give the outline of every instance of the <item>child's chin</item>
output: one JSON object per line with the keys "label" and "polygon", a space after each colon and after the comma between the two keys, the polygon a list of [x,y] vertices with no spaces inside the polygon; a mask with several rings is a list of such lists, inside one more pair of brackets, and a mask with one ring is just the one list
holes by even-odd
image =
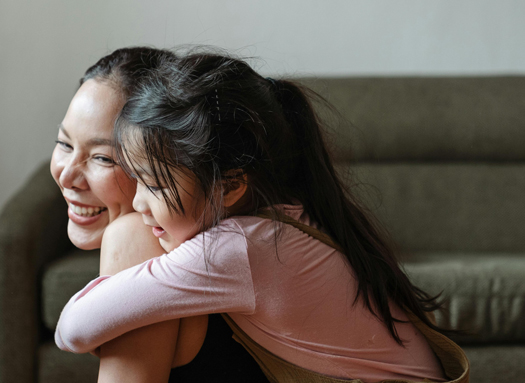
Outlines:
{"label": "child's chin", "polygon": [[168,253],[172,251],[180,245],[181,244],[175,244],[170,241],[166,241],[165,239],[161,238],[159,238],[159,242],[162,248]]}

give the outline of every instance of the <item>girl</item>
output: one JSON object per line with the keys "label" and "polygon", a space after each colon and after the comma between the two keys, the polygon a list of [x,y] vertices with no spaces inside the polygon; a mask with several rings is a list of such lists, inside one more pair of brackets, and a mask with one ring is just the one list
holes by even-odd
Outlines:
{"label": "girl", "polygon": [[322,137],[320,122],[303,90],[289,81],[262,78],[243,61],[219,55],[194,53],[160,66],[125,105],[115,127],[118,159],[125,170],[139,181],[133,204],[167,253],[111,276],[98,277],[71,299],[61,315],[56,334],[57,345],[75,352],[87,352],[129,331],[158,322],[211,313],[227,313],[232,328],[255,356],[271,380],[279,380],[264,358],[320,379],[324,376],[373,382],[389,379],[444,381],[445,375],[439,362],[419,328],[438,329],[425,315],[438,307],[435,301],[412,285],[397,264],[392,249],[371,218],[350,195],[336,175]]}

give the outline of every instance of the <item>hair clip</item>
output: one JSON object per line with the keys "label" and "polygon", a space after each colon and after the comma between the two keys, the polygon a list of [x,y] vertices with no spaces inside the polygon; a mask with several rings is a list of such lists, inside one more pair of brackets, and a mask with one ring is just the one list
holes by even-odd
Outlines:
{"label": "hair clip", "polygon": [[218,116],[219,122],[221,121],[220,112],[220,110],[218,98],[218,91],[216,87],[215,90],[216,106],[218,112]]}
{"label": "hair clip", "polygon": [[278,85],[276,80],[270,77],[267,77],[266,80],[270,83],[273,88],[277,89],[277,87]]}

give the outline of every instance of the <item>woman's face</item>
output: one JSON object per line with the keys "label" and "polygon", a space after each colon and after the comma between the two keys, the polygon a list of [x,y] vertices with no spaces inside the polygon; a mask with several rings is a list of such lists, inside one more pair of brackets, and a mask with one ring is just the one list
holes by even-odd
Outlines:
{"label": "woman's face", "polygon": [[74,245],[82,249],[99,249],[105,228],[118,217],[133,211],[132,203],[135,192],[135,182],[128,178],[120,167],[115,164],[111,143],[114,121],[125,103],[120,94],[107,84],[92,79],[85,82],[76,93],[59,128],[57,144],[54,150],[51,162],[51,173],[61,190],[68,205],[68,235]]}

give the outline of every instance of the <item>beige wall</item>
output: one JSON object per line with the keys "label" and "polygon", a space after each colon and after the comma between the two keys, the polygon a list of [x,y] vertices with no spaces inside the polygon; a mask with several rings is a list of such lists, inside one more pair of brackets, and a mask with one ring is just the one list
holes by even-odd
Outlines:
{"label": "beige wall", "polygon": [[262,58],[256,65],[263,73],[274,75],[355,75],[525,73],[525,2],[518,0],[480,1],[363,0],[65,0],[0,0],[0,207],[38,164],[50,157],[58,125],[75,90],[78,79],[86,68],[101,56],[118,47],[143,44],[167,47],[189,43],[212,44],[235,50],[242,55]]}

